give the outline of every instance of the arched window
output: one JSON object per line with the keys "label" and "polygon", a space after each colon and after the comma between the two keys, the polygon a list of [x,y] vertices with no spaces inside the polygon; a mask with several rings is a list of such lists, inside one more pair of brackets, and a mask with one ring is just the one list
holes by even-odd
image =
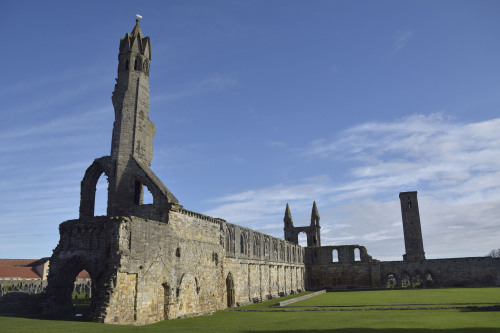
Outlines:
{"label": "arched window", "polygon": [[416,273],[413,277],[412,280],[412,284],[413,288],[419,288],[423,287],[422,279],[420,273]]}
{"label": "arched window", "polygon": [[256,234],[254,237],[254,241],[253,252],[254,256],[259,256],[260,254],[260,245],[259,238]]}
{"label": "arched window", "polygon": [[361,261],[360,253],[360,249],[359,248],[355,248],[354,251],[354,260],[357,261]]}
{"label": "arched window", "polygon": [[136,58],[134,64],[134,70],[141,70],[141,63],[139,58]]}
{"label": "arched window", "polygon": [[337,249],[333,249],[335,250],[332,250],[332,262],[336,263],[339,262],[338,254],[338,250]]}
{"label": "arched window", "polygon": [[298,235],[298,245],[305,247],[307,247],[307,236],[305,232],[300,232]]}
{"label": "arched window", "polygon": [[162,284],[163,289],[164,301],[163,299],[164,307],[164,320],[170,319],[169,318],[169,316],[170,306],[172,302],[172,290],[169,285],[169,284],[165,282],[165,283]]}
{"label": "arched window", "polygon": [[397,280],[394,274],[388,274],[387,278],[386,279],[386,287],[390,289],[395,288],[397,285]]}
{"label": "arched window", "polygon": [[108,184],[109,181],[106,175],[103,173],[99,178],[96,185],[96,190],[94,206],[94,216],[105,216],[107,213],[107,206]]}
{"label": "arched window", "polygon": [[[154,199],[152,194],[147,186],[143,185],[140,181],[136,180],[135,186],[134,201],[136,205],[152,204],[154,203]],[[146,188],[146,191],[144,191],[144,188]]]}
{"label": "arched window", "polygon": [[411,287],[411,281],[409,275],[410,274],[405,273],[402,275],[401,282],[401,286],[402,288],[406,288]]}
{"label": "arched window", "polygon": [[245,246],[244,242],[244,238],[243,234],[240,234],[240,253],[244,254],[245,250],[244,252],[245,247],[243,246]]}

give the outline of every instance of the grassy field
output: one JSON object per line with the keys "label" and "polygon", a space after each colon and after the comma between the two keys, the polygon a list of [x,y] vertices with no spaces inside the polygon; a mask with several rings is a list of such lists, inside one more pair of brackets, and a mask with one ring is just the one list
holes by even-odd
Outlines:
{"label": "grassy field", "polygon": [[[86,322],[39,320],[4,316],[0,318],[0,332],[7,332],[220,332],[269,332],[273,331],[292,332],[378,332],[460,332],[500,332],[500,312],[489,309],[482,311],[465,307],[469,305],[492,303],[500,304],[500,288],[469,288],[465,289],[429,289],[345,292],[327,293],[277,309],[270,306],[278,300],[269,301],[240,308],[235,311],[219,311],[210,316],[177,319],[140,327],[105,325]],[[397,306],[403,304],[417,305],[422,304],[459,304],[460,309],[400,310],[367,310],[360,307],[366,305],[384,305]],[[339,310],[356,310],[354,311],[328,311],[332,306]],[[305,309],[315,311],[296,311]]]}
{"label": "grassy field", "polygon": [[385,307],[398,308],[418,308],[441,307],[455,307],[474,306],[500,304],[500,288],[458,288],[456,289],[419,289],[397,290],[364,291],[327,293],[289,305],[283,308],[290,309],[307,309],[311,308],[332,309],[381,308]]}

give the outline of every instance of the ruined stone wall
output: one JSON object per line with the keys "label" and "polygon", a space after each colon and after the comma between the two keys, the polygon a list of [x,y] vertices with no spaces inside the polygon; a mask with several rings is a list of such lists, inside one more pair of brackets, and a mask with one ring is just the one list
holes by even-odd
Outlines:
{"label": "ruined stone wall", "polygon": [[[386,288],[389,279],[394,279],[395,287],[412,286],[418,281],[418,287],[471,287],[500,286],[500,258],[479,257],[425,260],[380,262],[371,258],[364,247],[357,245],[349,245],[347,246],[331,246],[306,248],[305,256],[306,272],[306,286],[307,290],[334,289],[365,288]],[[360,250],[360,259],[356,261],[353,253],[356,248]]]}
{"label": "ruined stone wall", "polygon": [[[346,245],[344,246],[334,246],[310,247],[305,249],[306,277],[306,288],[310,290],[333,289],[364,288],[380,287],[380,268],[378,262],[372,259],[368,254],[365,247],[357,245]],[[359,256],[357,259],[354,251],[359,251]]]}
{"label": "ruined stone wall", "polygon": [[224,308],[223,298],[222,265],[212,259],[221,255],[221,250],[218,224],[196,219],[188,215],[172,212],[167,223],[133,217],[125,219],[124,227],[120,235],[122,247],[120,250],[121,256],[116,285],[111,296],[106,312],[105,323],[134,324],[145,324],[177,317],[209,313]]}
{"label": "ruined stone wall", "polygon": [[[284,247],[283,260],[276,259],[270,260],[273,254],[260,251],[261,244],[268,240],[270,244],[281,242],[285,242],[223,221],[192,212],[183,210],[170,212],[168,224],[133,217],[122,230],[121,244],[127,245],[122,250],[121,264],[116,286],[110,301],[105,322],[125,324],[145,324],[166,319],[210,313],[225,308],[228,304],[227,277],[231,274],[233,282],[234,305],[240,305],[265,298],[304,289],[303,280],[304,266],[298,254],[300,247],[287,243]],[[233,244],[229,241],[231,251],[226,252],[226,232],[228,228],[232,230],[238,241]],[[276,284],[269,286],[274,282],[268,275],[276,269]],[[133,312],[128,304],[133,301],[134,307]],[[135,300],[129,295],[136,293]]]}
{"label": "ruined stone wall", "polygon": [[304,249],[298,245],[229,223],[223,222],[221,226],[224,238],[222,244],[224,248],[224,273],[226,277],[231,274],[234,280],[235,296],[235,305],[241,305],[301,291],[305,289],[304,280],[305,269],[304,262]]}
{"label": "ruined stone wall", "polygon": [[71,294],[74,287],[74,281],[78,273],[82,270],[86,270],[92,278],[92,304],[91,309],[95,320],[102,321],[105,311],[105,307],[109,301],[109,295],[112,293],[117,269],[120,264],[120,248],[123,247],[120,243],[121,228],[123,228],[123,222],[118,219],[112,219],[105,217],[96,217],[92,219],[72,220],[61,223],[59,227],[60,239],[50,259],[47,293],[47,303],[43,310],[51,314],[64,315],[72,312]]}
{"label": "ruined stone wall", "polygon": [[500,258],[478,257],[470,257],[468,258],[434,259],[409,262],[393,261],[380,263],[380,274],[383,286],[387,284],[387,277],[391,274],[397,279],[397,286],[401,286],[401,282],[404,275],[407,275],[411,282],[415,276],[420,276],[424,286],[433,287],[471,287],[500,286]]}
{"label": "ruined stone wall", "polygon": [[51,272],[49,276],[49,293],[58,307],[51,310],[70,309],[70,288],[77,273],[83,269],[88,271],[92,279],[92,308],[94,319],[105,323],[142,325],[172,318],[205,314],[231,306],[236,306],[298,291],[304,290],[304,278],[303,249],[299,246],[260,233],[199,214],[181,209],[177,211],[170,211],[167,223],[135,217],[97,217],[93,219],[68,221],[60,225],[61,239],[51,258]]}

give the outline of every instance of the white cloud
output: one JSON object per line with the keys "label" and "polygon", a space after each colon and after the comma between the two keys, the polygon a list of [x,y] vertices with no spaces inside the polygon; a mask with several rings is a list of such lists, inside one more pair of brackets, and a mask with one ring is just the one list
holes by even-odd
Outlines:
{"label": "white cloud", "polygon": [[190,82],[183,87],[177,90],[176,92],[160,94],[155,95],[155,97],[151,98],[151,102],[156,102],[166,100],[174,100],[187,98],[195,96],[202,95],[209,93],[214,93],[224,91],[238,85],[238,81],[231,77],[219,75],[213,75],[213,76],[202,79],[194,82]]}
{"label": "white cloud", "polygon": [[278,141],[273,141],[268,144],[272,147],[279,148],[287,147],[286,146],[288,145],[284,142]]}
{"label": "white cloud", "polygon": [[339,135],[340,139],[329,142],[325,140],[317,140],[311,143],[307,154],[350,161],[356,163],[350,170],[353,181],[345,185],[346,189],[353,190],[369,185],[379,189],[392,186],[409,185],[428,185],[449,192],[450,186],[460,186],[460,191],[478,191],[488,185],[496,187],[500,185],[497,175],[500,171],[500,118],[477,123],[467,124],[458,123],[440,114],[434,114],[429,116],[417,115],[403,118],[391,123],[367,123],[348,129]]}
{"label": "white cloud", "polygon": [[289,202],[296,226],[308,224],[312,200],[317,200],[321,216],[323,244],[343,244],[347,241],[366,246],[370,254],[377,258],[385,260],[399,260],[404,252],[404,244],[398,195],[401,191],[418,190],[425,249],[429,258],[441,257],[486,255],[490,249],[498,247],[500,204],[500,118],[476,123],[462,123],[442,114],[426,115],[414,115],[391,122],[375,122],[362,124],[339,133],[338,138],[333,140],[322,139],[311,142],[304,154],[321,162],[333,164],[340,162],[349,166],[338,182],[337,175],[324,174],[317,177],[310,177],[294,183],[280,184],[225,196],[212,200],[215,205],[207,214],[224,217],[229,221],[262,230],[282,238],[282,222],[285,202]]}
{"label": "white cloud", "polygon": [[397,34],[395,42],[393,44],[393,51],[396,52],[400,50],[408,43],[409,39],[413,37],[413,32],[409,30],[404,30],[406,31],[401,31]]}

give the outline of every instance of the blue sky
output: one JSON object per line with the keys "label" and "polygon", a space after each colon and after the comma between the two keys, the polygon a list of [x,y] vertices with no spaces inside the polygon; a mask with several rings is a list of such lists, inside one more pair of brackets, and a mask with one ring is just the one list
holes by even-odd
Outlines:
{"label": "blue sky", "polygon": [[[119,39],[134,28],[136,13],[142,14],[141,29],[152,41],[150,118],[156,125],[152,168],[184,207],[282,238],[284,206],[289,202],[295,225],[308,225],[313,200],[317,202],[321,218],[323,245],[362,244],[375,259],[398,260],[405,253],[398,192],[418,190],[425,252],[428,258],[481,256],[500,246],[500,86],[499,1],[264,1],[127,1],[111,2],[41,1],[2,2],[0,8],[4,14],[0,24],[5,37],[0,58],[3,65],[0,81],[0,258],[33,258],[50,256],[58,241],[58,224],[78,216],[80,180],[94,158],[109,154],[113,119],[111,99],[116,73]],[[99,181],[97,211],[105,212],[105,180]]]}

